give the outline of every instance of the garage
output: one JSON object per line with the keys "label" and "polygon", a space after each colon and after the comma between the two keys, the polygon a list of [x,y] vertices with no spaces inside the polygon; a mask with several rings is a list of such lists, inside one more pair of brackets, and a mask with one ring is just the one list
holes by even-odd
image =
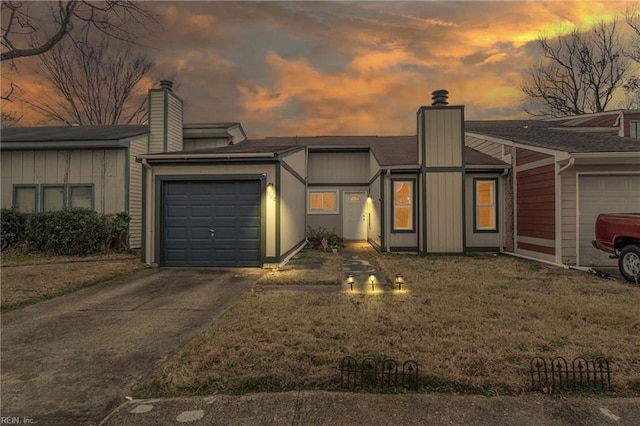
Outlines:
{"label": "garage", "polygon": [[260,266],[261,228],[261,181],[182,180],[177,181],[163,181],[162,186],[162,266]]}
{"label": "garage", "polygon": [[609,255],[592,247],[591,242],[595,237],[594,232],[595,221],[599,213],[617,213],[640,212],[640,174],[625,174],[611,175],[601,174],[595,175],[586,174],[578,176],[578,216],[579,229],[578,238],[579,246],[578,261],[581,266],[617,266],[617,259],[609,259]]}

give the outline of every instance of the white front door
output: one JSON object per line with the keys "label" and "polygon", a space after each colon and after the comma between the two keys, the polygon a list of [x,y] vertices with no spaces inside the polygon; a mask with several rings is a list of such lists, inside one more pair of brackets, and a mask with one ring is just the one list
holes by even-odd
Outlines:
{"label": "white front door", "polygon": [[344,192],[344,200],[343,204],[344,208],[343,223],[343,238],[347,240],[367,240],[366,215],[366,192]]}

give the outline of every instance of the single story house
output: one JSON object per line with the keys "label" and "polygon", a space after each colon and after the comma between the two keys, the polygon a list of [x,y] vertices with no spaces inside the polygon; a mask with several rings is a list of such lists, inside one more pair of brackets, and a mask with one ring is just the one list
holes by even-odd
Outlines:
{"label": "single story house", "polygon": [[141,248],[142,232],[142,165],[136,161],[136,156],[150,152],[161,152],[171,150],[184,150],[223,146],[238,143],[247,137],[239,123],[183,124],[182,101],[171,91],[171,82],[162,82],[161,88],[149,90],[149,123],[145,125],[29,127],[3,128],[0,138],[1,182],[1,208],[13,208],[23,212],[33,212],[80,207],[87,208],[106,214],[128,212],[131,217],[129,237],[129,247],[137,249]]}
{"label": "single story house", "polygon": [[340,136],[247,138],[238,122],[191,126],[182,122],[182,102],[165,82],[163,87],[150,91],[150,110],[148,126],[111,126],[107,128],[7,129],[2,136],[2,207],[35,210],[83,206],[106,212],[129,211],[132,216],[130,247],[141,248],[142,261],[157,266],[261,266],[278,264],[303,246],[309,228],[325,227],[350,240],[368,241],[380,251],[434,255],[508,251],[524,256],[556,263],[587,265],[611,262],[590,248],[595,214],[606,211],[640,211],[640,140],[635,139],[638,113],[621,111],[592,116],[538,121],[465,121],[463,105],[449,105],[445,92],[434,92],[433,104],[417,109],[415,136]]}

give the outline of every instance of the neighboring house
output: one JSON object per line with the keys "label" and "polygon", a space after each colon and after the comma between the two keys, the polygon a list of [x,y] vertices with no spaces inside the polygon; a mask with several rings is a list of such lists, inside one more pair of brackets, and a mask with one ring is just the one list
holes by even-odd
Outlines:
{"label": "neighboring house", "polygon": [[197,149],[209,146],[213,143],[223,144],[236,143],[246,137],[239,123],[183,125],[182,102],[172,91],[170,82],[163,82],[161,89],[153,89],[149,91],[150,119],[149,125],[96,126],[20,127],[3,129],[0,138],[1,178],[1,207],[27,212],[67,209],[76,207],[87,208],[106,214],[127,212],[131,215],[129,246],[134,249],[141,247],[142,224],[142,165],[136,161],[136,156],[146,153],[185,149],[182,143],[190,145],[187,149]]}
{"label": "neighboring house", "polygon": [[561,130],[569,130],[581,132],[589,132],[593,133],[602,132],[623,137],[628,137],[640,139],[640,110],[617,110],[605,112],[586,114],[578,116],[564,117],[548,119],[544,121],[552,124],[554,128]]}
{"label": "neighboring house", "polygon": [[[505,248],[516,253],[560,264],[588,266],[614,265],[616,261],[591,246],[594,235],[594,225],[597,214],[607,212],[640,212],[640,140],[629,137],[613,136],[599,130],[607,127],[628,128],[638,122],[631,120],[602,120],[623,116],[639,118],[638,114],[610,113],[602,113],[594,117],[578,117],[540,121],[494,121],[466,123],[466,145],[511,164],[513,169],[507,182],[506,242]],[[590,120],[598,128],[592,132],[585,131]]]}

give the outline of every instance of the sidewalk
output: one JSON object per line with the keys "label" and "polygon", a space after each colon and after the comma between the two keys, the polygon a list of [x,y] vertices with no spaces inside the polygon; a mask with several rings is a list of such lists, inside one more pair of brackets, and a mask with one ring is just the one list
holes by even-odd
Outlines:
{"label": "sidewalk", "polygon": [[640,418],[640,398],[558,398],[536,394],[514,397],[457,396],[446,394],[402,394],[398,395],[310,391],[295,391],[283,393],[262,393],[239,396],[217,395],[201,397],[143,400],[134,400],[121,405],[100,424],[105,426],[146,425],[315,425],[493,425],[638,425]]}

